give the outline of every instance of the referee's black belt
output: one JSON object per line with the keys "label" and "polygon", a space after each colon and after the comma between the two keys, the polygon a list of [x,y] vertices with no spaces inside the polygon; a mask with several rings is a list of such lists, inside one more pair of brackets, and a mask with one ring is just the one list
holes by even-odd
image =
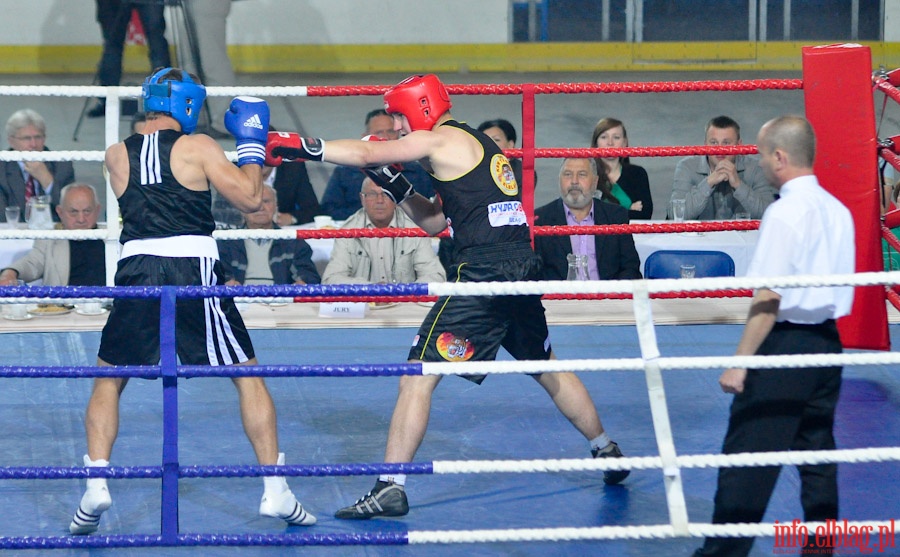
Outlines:
{"label": "referee's black belt", "polygon": [[827,331],[836,330],[836,321],[833,319],[828,319],[820,323],[812,324],[795,323],[787,321],[776,322],[772,330],[782,331],[795,330],[823,330]]}

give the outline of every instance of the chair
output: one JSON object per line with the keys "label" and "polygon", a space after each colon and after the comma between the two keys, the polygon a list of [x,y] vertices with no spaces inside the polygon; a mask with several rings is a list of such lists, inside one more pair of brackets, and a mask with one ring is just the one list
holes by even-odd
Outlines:
{"label": "chair", "polygon": [[648,279],[671,278],[681,278],[681,264],[691,264],[695,266],[695,277],[735,276],[735,265],[733,259],[726,253],[718,251],[670,250],[661,250],[652,253],[646,260],[644,266],[644,277]]}

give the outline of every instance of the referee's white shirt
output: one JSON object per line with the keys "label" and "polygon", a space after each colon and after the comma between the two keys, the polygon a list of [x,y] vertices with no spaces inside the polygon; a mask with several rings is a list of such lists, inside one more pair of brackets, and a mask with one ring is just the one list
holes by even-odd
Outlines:
{"label": "referee's white shirt", "polygon": [[[768,207],[762,218],[759,239],[747,275],[751,277],[774,277],[778,276],[851,274],[855,272],[855,241],[854,224],[849,210],[839,201],[820,186],[816,177],[811,175],[795,178],[782,185],[779,199]],[[781,298],[777,320],[801,324],[817,324],[829,319],[836,319],[850,313],[853,299],[853,286],[772,288]]]}

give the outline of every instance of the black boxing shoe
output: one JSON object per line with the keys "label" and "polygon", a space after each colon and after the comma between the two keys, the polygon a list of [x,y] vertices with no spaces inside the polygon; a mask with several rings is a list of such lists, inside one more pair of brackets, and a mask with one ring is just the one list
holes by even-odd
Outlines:
{"label": "black boxing shoe", "polygon": [[[594,458],[623,458],[623,454],[615,442],[610,442],[607,446],[602,449],[595,448],[590,451]],[[608,485],[617,485],[629,476],[631,470],[606,470],[603,475],[604,483]]]}
{"label": "black boxing shoe", "polygon": [[380,516],[385,517],[396,517],[408,514],[409,506],[404,487],[390,482],[377,481],[375,487],[367,494],[361,498],[353,505],[338,510],[334,516],[339,519],[362,520]]}

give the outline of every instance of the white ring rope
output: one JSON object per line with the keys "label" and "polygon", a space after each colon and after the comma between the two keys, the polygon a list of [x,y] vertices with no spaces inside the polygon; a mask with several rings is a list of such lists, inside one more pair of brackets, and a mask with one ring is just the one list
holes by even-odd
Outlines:
{"label": "white ring rope", "polygon": [[[525,541],[531,542],[550,541],[569,541],[631,539],[660,539],[682,537],[759,537],[772,536],[776,526],[784,527],[785,523],[735,524],[719,524],[691,523],[685,533],[678,532],[671,525],[585,527],[581,528],[537,528],[453,531],[408,531],[409,544],[460,543],[487,543]],[[839,526],[868,530],[874,538],[882,527],[885,532],[893,531],[894,523],[899,519],[888,519],[884,521],[839,521]],[[805,526],[812,537],[817,528],[827,528],[828,524],[821,522],[797,522],[797,526]]]}
{"label": "white ring rope", "polygon": [[[0,86],[0,95],[4,96],[95,97],[119,97],[140,98],[142,94],[141,86]],[[230,97],[243,95],[248,96],[269,96],[274,97],[307,96],[309,86],[243,86],[239,87],[229,86],[206,86],[207,97],[218,96]]]}

